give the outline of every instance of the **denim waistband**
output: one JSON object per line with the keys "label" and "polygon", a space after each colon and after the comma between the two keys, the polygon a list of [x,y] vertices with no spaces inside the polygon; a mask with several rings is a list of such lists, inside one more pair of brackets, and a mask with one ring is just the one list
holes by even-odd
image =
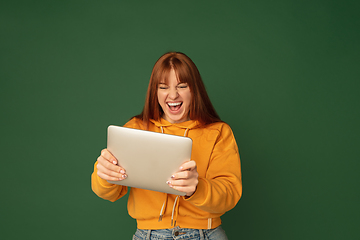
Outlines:
{"label": "denim waistband", "polygon": [[213,240],[211,239],[218,240],[227,239],[226,235],[224,231],[220,226],[216,228],[212,229],[197,229],[181,228],[177,226],[171,229],[150,230],[138,229],[137,230],[133,238],[135,240],[143,240],[172,239],[200,239],[198,240],[208,239]]}

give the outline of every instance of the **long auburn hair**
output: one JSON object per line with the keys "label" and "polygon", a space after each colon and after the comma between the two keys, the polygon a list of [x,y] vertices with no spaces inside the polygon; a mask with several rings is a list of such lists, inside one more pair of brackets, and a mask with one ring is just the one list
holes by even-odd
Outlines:
{"label": "long auburn hair", "polygon": [[181,83],[187,83],[190,89],[191,95],[192,96],[190,105],[189,116],[191,120],[197,120],[202,125],[204,125],[216,122],[221,122],[220,118],[216,112],[210,100],[199,72],[196,66],[190,58],[183,53],[179,52],[168,52],[160,57],[155,64],[153,68],[148,87],[144,107],[142,113],[134,117],[141,118],[147,129],[150,119],[159,120],[164,113],[158,101],[157,92],[159,83],[163,80],[167,81],[168,76],[171,70],[174,69],[178,79]]}

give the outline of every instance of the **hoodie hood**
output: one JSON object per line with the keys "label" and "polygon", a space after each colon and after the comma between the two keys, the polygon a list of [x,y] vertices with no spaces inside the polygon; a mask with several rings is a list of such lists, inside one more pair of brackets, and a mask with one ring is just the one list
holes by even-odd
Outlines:
{"label": "hoodie hood", "polygon": [[200,125],[198,121],[196,120],[191,120],[180,123],[171,123],[166,120],[162,118],[159,121],[151,119],[150,121],[156,126],[160,128],[161,127],[174,128],[175,131],[175,128],[186,129],[192,129],[196,128]]}

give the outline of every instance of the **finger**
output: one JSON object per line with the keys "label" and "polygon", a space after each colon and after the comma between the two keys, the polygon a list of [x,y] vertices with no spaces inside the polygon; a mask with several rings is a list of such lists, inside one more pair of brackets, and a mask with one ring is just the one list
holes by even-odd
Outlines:
{"label": "finger", "polygon": [[182,192],[188,192],[195,191],[196,187],[197,186],[172,186],[172,188]]}
{"label": "finger", "polygon": [[[97,166],[98,175],[100,176],[104,176],[105,175],[110,177],[114,177],[122,180],[123,179],[127,177],[126,172],[121,169],[122,170],[115,169],[117,170],[108,169],[110,168],[106,167],[100,163],[98,163]],[[106,164],[110,164],[111,166],[111,163],[105,162]],[[120,167],[113,165],[115,167],[120,168]]]}
{"label": "finger", "polygon": [[196,168],[196,162],[192,160],[187,162],[186,162],[181,165],[180,167],[180,171],[182,171],[191,170]]}
{"label": "finger", "polygon": [[[98,176],[106,180],[115,180],[112,178],[116,178],[117,181],[125,179],[127,177],[125,169],[110,162],[101,155],[100,155],[97,160],[97,164]],[[102,151],[102,154],[104,154],[104,151]],[[105,154],[106,156],[106,151]]]}
{"label": "finger", "polygon": [[100,171],[98,171],[97,174],[99,177],[105,180],[110,181],[119,181],[123,180],[127,178],[127,175],[125,174],[119,178],[117,177],[110,176]]}
{"label": "finger", "polygon": [[180,186],[184,187],[187,186],[191,186],[195,185],[195,187],[198,183],[198,178],[196,177],[192,177],[194,178],[182,179],[174,179],[167,181],[168,185],[171,186]]}
{"label": "finger", "polygon": [[171,179],[175,180],[180,179],[189,179],[193,177],[197,177],[196,171],[194,170],[190,171],[181,171],[176,173],[171,176]]}
{"label": "finger", "polygon": [[[106,161],[104,166],[104,164],[102,164],[99,160],[98,163],[96,167],[97,167],[97,170],[107,175],[116,177],[120,177],[121,175],[120,171],[118,170],[118,166],[114,166],[114,168],[113,168],[110,166],[112,165],[107,162]],[[110,165],[108,166],[105,165]]]}
{"label": "finger", "polygon": [[198,178],[198,174],[197,170],[196,163],[195,161],[192,161],[184,163],[181,167],[184,170],[181,170],[175,173],[171,176],[171,179],[181,179],[194,178]]}
{"label": "finger", "polygon": [[[117,159],[106,149],[103,149],[99,158],[98,157],[98,162],[102,162],[100,163],[107,168],[117,172],[121,172],[123,175],[126,171],[126,170],[120,166],[116,164],[118,164],[118,163]],[[107,162],[109,163],[106,163]],[[112,164],[109,164],[110,163]]]}
{"label": "finger", "polygon": [[120,167],[109,162],[105,159],[101,157],[100,156],[97,160],[98,164],[98,166],[101,166],[106,169],[109,170],[116,172],[120,172]]}
{"label": "finger", "polygon": [[101,152],[101,156],[108,161],[116,165],[118,162],[116,158],[106,149],[103,149]]}
{"label": "finger", "polygon": [[168,185],[171,187],[183,187],[191,185],[189,184],[191,183],[187,180],[172,180],[168,182]]}

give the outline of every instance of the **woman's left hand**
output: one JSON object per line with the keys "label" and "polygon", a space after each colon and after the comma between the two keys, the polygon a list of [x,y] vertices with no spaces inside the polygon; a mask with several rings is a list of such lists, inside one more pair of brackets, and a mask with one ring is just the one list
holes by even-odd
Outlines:
{"label": "woman's left hand", "polygon": [[190,197],[195,191],[197,187],[198,183],[198,175],[196,163],[196,162],[192,160],[182,164],[179,171],[175,173],[171,176],[171,180],[167,181],[168,185],[174,189],[179,190],[177,191],[185,192],[187,197]]}

